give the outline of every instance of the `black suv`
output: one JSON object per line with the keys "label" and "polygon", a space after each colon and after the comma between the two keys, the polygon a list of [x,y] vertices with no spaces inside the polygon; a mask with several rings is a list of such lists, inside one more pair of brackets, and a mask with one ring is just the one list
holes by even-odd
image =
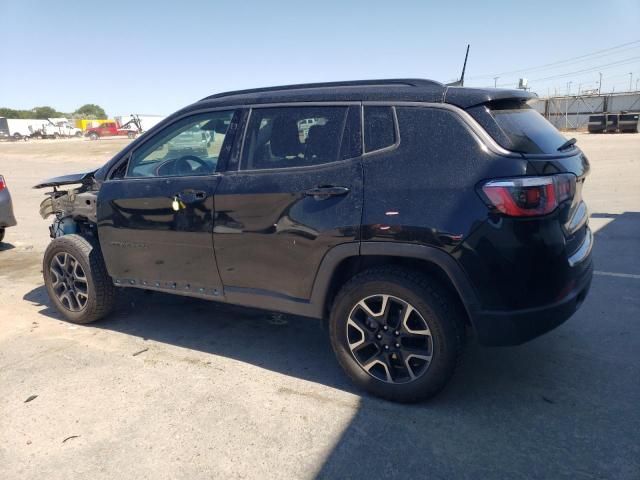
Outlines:
{"label": "black suv", "polygon": [[340,364],[358,385],[379,396],[398,401],[414,401],[432,396],[446,384],[459,361],[467,329],[474,331],[481,344],[518,345],[559,325],[573,314],[587,295],[592,275],[592,238],[581,190],[590,165],[581,151],[527,104],[535,97],[526,91],[448,87],[430,80],[406,79],[297,85],[230,92],[210,96],[175,113],[133,142],[97,171],[48,180],[36,187],[54,187],[40,208],[42,216],[56,215],[50,232],[53,239],[44,256],[44,279],[53,304],[72,322],[89,323],[109,313],[118,287],[133,287],[191,296],[328,320],[331,341]]}

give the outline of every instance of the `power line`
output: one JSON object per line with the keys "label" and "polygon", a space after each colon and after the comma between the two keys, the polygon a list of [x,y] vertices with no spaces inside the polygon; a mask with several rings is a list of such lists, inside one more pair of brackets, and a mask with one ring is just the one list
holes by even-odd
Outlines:
{"label": "power line", "polygon": [[552,79],[561,78],[578,74],[582,73],[586,73],[596,71],[601,69],[605,69],[612,66],[625,65],[640,60],[640,56],[634,56],[636,57],[631,57],[614,62],[609,63],[597,66],[590,67],[585,69],[575,71],[562,74],[554,75],[547,77],[535,79],[530,81],[542,81]]}
{"label": "power line", "polygon": [[[539,82],[575,76],[587,73],[591,73],[600,70],[605,70],[619,66],[628,65],[640,60],[640,56],[635,56],[604,64],[588,67],[588,68],[540,78],[530,80],[530,82]],[[512,85],[513,82],[499,84],[498,87]]]}
{"label": "power line", "polygon": [[577,60],[584,59],[589,57],[598,56],[607,52],[611,52],[613,50],[617,50],[630,45],[640,44],[640,40],[629,42],[611,47],[575,57],[550,63],[522,69],[498,73],[488,74],[468,77],[469,80],[473,79],[490,78],[511,75],[511,74],[522,73],[538,70],[545,69],[549,67],[565,64],[569,62],[574,62]]}

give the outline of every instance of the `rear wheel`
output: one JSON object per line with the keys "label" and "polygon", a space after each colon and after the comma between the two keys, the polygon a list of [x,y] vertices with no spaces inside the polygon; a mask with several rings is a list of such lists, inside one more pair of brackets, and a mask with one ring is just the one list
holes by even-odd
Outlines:
{"label": "rear wheel", "polygon": [[46,249],[43,262],[43,277],[50,298],[57,310],[73,323],[86,324],[97,320],[107,315],[113,307],[115,295],[115,288],[110,277],[107,272],[101,252],[98,246],[93,244],[86,239],[78,235],[66,235],[53,240]]}
{"label": "rear wheel", "polygon": [[0,228],[0,241],[1,243],[4,239],[5,235],[5,228]]}
{"label": "rear wheel", "polygon": [[136,133],[131,131],[130,130],[127,134],[127,137],[130,139],[134,139],[136,137]]}
{"label": "rear wheel", "polygon": [[433,280],[413,271],[396,268],[381,268],[367,271],[357,275],[344,286],[337,296],[331,313],[330,326],[331,343],[341,366],[357,385],[373,394],[393,401],[410,402],[424,400],[437,394],[451,378],[458,363],[461,354],[464,330],[462,317],[449,293]]}

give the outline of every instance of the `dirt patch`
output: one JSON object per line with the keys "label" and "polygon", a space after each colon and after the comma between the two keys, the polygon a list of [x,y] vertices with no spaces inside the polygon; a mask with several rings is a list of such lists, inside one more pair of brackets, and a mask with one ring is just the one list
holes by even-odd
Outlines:
{"label": "dirt patch", "polygon": [[41,278],[42,270],[42,252],[33,250],[24,250],[16,248],[0,251],[0,278],[12,280],[20,280]]}

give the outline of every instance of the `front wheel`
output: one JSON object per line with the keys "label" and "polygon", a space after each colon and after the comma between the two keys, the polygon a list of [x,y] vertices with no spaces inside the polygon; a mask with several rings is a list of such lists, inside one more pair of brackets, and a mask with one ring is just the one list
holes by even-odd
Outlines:
{"label": "front wheel", "polygon": [[95,245],[79,235],[66,235],[54,239],[46,249],[43,262],[43,277],[50,299],[60,313],[68,320],[74,323],[82,324],[91,323],[107,315],[113,307],[115,296],[115,288],[110,277],[107,272],[99,246]]}
{"label": "front wheel", "polygon": [[97,133],[93,132],[92,131],[89,135],[89,139],[93,141],[98,140],[99,136]]}
{"label": "front wheel", "polygon": [[450,294],[434,280],[419,273],[399,268],[380,268],[366,271],[356,276],[345,285],[337,296],[332,309],[330,321],[330,335],[333,348],[339,362],[345,371],[357,385],[375,395],[394,401],[413,402],[427,399],[438,393],[446,384],[452,376],[461,356],[464,331],[463,318]]}

